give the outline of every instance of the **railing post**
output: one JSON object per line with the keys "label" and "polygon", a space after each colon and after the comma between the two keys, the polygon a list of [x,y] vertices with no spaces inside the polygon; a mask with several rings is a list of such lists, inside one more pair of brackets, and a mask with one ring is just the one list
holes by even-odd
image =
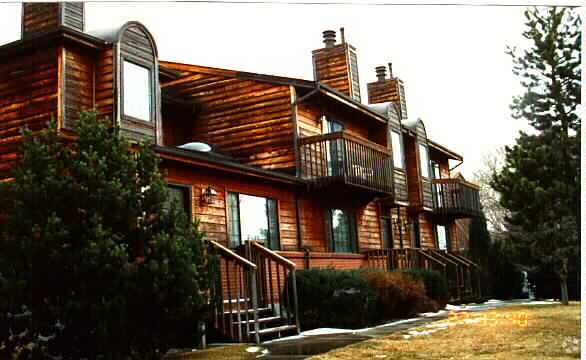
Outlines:
{"label": "railing post", "polygon": [[260,343],[259,329],[258,316],[258,310],[257,287],[257,278],[256,269],[254,269],[248,273],[250,273],[250,275],[251,297],[253,309],[253,315],[255,335],[255,343],[258,344]]}
{"label": "railing post", "polygon": [[290,273],[292,285],[293,294],[293,303],[295,315],[295,323],[297,327],[297,331],[299,335],[300,332],[300,326],[299,315],[298,300],[297,293],[296,278],[295,269],[291,269]]}

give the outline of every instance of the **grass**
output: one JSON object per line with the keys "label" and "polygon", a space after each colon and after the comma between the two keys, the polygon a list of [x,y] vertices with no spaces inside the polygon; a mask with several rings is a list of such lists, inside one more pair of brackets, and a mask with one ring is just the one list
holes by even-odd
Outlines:
{"label": "grass", "polygon": [[[514,359],[518,360],[541,359],[580,359],[580,303],[573,302],[569,306],[555,305],[509,306],[498,309],[494,312],[468,313],[468,320],[463,313],[457,319],[454,313],[449,319],[434,323],[432,327],[423,326],[386,337],[365,341],[309,358],[313,360],[325,360],[336,359],[343,360],[366,359],[410,360],[421,359],[435,360],[454,359]],[[436,331],[430,334],[407,337],[412,330],[423,331]],[[523,311],[527,314],[527,322],[515,322]],[[440,324],[451,324],[452,326],[442,328]]]}

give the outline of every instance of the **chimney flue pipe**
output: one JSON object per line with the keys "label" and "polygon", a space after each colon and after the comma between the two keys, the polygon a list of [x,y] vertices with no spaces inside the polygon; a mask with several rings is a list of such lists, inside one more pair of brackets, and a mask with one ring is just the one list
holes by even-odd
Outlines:
{"label": "chimney flue pipe", "polygon": [[325,43],[325,47],[328,48],[334,47],[335,46],[336,38],[336,32],[332,30],[325,30],[327,31],[323,31],[323,42]]}
{"label": "chimney flue pipe", "polygon": [[384,81],[386,77],[386,67],[384,66],[377,66],[375,69],[378,82],[379,81]]}

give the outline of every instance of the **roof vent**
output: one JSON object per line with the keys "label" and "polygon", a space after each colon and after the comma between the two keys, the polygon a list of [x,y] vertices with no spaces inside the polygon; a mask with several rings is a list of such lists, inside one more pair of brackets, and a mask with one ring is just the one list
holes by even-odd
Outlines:
{"label": "roof vent", "polygon": [[212,150],[211,146],[205,143],[201,142],[192,142],[177,146],[177,148],[193,151],[205,152],[209,152]]}
{"label": "roof vent", "polygon": [[386,77],[386,67],[384,66],[377,66],[375,69],[378,82],[379,81],[384,81]]}
{"label": "roof vent", "polygon": [[323,31],[323,42],[324,42],[326,46],[324,47],[329,48],[330,48],[335,46],[336,38],[336,32],[332,30],[325,30],[327,31]]}

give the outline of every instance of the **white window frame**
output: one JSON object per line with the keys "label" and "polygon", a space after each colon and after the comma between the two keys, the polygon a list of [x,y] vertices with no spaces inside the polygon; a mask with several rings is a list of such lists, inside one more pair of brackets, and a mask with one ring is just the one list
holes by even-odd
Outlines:
{"label": "white window frame", "polygon": [[[126,119],[138,120],[149,123],[153,123],[155,88],[154,90],[153,72],[153,68],[130,60],[126,58],[121,58],[122,67],[121,80],[122,84],[121,95],[122,95],[121,108],[122,117]],[[133,90],[132,88],[137,85],[131,83],[128,78],[130,72],[132,73],[131,67],[134,67],[146,70],[148,75],[148,115],[146,119],[143,117],[144,113],[144,109],[138,112],[130,113],[128,109],[129,107],[127,101],[132,98],[129,94]]]}
{"label": "white window frame", "polygon": [[[404,154],[403,141],[401,133],[397,131],[393,130],[391,130],[391,143],[393,154],[393,166],[398,169],[405,169],[405,161]],[[395,143],[395,139],[394,135],[398,135],[398,144]],[[397,156],[396,150],[399,150],[399,154]],[[400,166],[395,162],[400,161]]]}
{"label": "white window frame", "polygon": [[[421,176],[425,178],[430,179],[430,162],[428,146],[422,143],[418,143],[419,157],[419,162],[421,174]],[[424,152],[426,160],[424,164],[424,161],[422,155]]]}

